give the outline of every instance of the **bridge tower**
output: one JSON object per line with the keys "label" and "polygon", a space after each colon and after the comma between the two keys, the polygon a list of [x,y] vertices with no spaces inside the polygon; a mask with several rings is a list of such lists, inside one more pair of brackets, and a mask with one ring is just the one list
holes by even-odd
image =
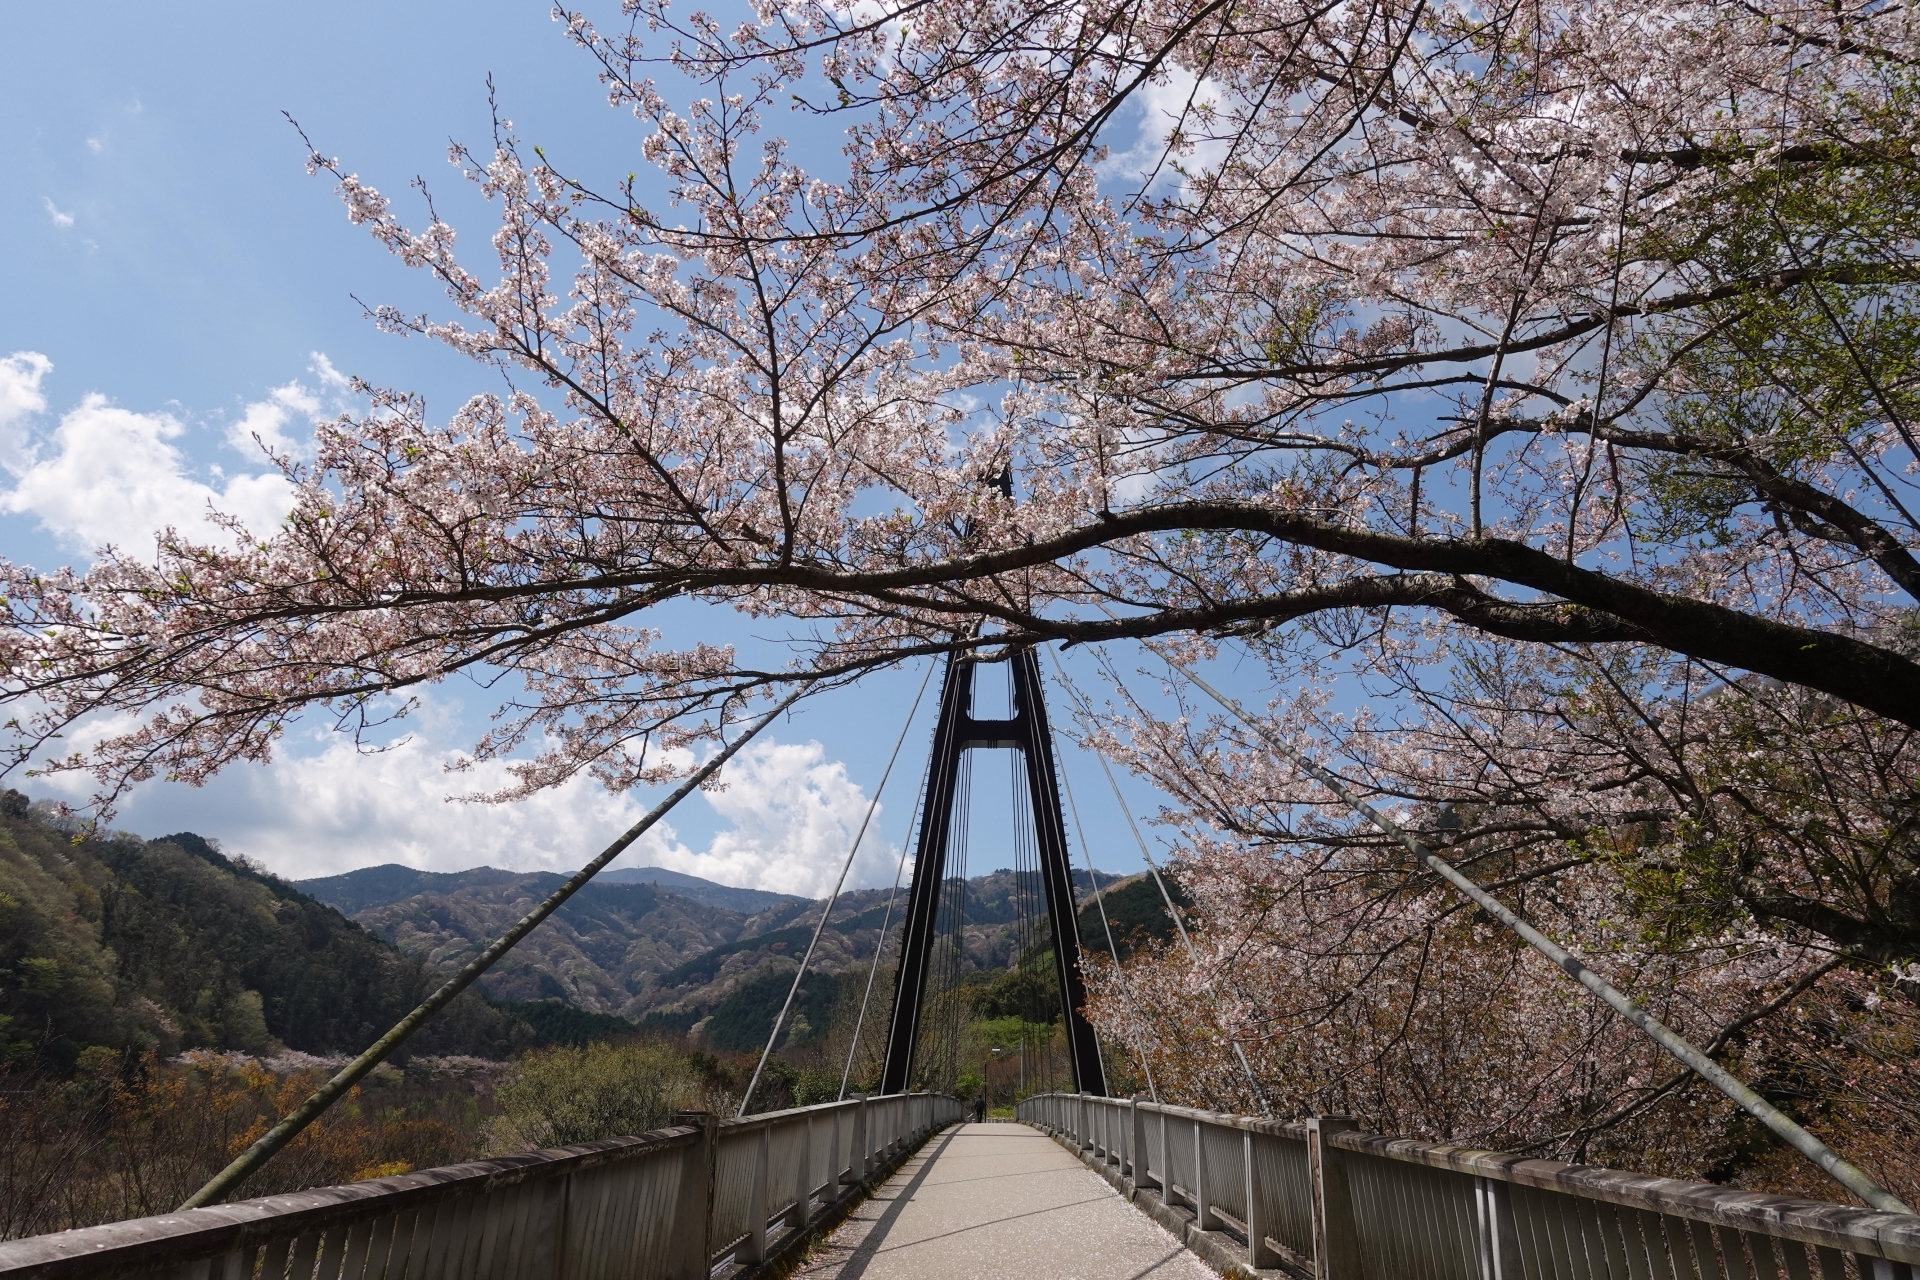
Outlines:
{"label": "bridge tower", "polygon": [[973,748],[1015,748],[1024,756],[1039,872],[1051,934],[1075,1091],[1105,1096],[1106,1084],[1094,1031],[1082,1012],[1086,990],[1079,971],[1080,946],[1060,790],[1038,663],[1033,649],[1023,649],[1008,657],[1012,668],[1012,714],[1010,719],[978,719],[973,716],[973,676],[979,663],[964,654],[948,658],[919,826],[903,943],[881,1082],[882,1094],[904,1092],[909,1086],[946,870],[958,775],[963,752]]}

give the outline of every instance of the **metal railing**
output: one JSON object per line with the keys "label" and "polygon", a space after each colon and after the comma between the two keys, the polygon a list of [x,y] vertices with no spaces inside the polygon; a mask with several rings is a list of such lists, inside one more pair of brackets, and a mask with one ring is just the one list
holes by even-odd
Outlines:
{"label": "metal railing", "polygon": [[1920,1218],[1360,1132],[1342,1118],[1281,1122],[1126,1100],[1048,1093],[1022,1101],[1015,1114],[1069,1146],[1216,1265],[1235,1270],[1276,1268],[1329,1280],[1811,1280],[1920,1280]]}
{"label": "metal railing", "polygon": [[0,1276],[9,1280],[148,1276],[177,1280],[624,1280],[706,1280],[721,1266],[743,1274],[810,1234],[812,1228],[937,1130],[965,1115],[964,1105],[944,1095],[914,1094],[853,1100],[726,1121],[695,1113],[651,1133],[27,1238],[0,1244]]}

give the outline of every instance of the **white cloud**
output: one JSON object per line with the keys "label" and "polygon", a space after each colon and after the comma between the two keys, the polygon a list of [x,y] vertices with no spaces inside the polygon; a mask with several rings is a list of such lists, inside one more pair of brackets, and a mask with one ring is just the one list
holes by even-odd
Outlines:
{"label": "white cloud", "polygon": [[[303,755],[283,754],[267,766],[235,766],[202,788],[154,782],[137,789],[115,818],[115,825],[151,837],[187,829],[218,839],[229,853],[247,854],[283,876],[301,880],[389,862],[443,872],[486,865],[517,870],[574,871],[640,818],[658,798],[611,794],[586,778],[520,802],[493,805],[448,801],[449,794],[505,786],[506,764],[495,762],[450,775],[457,753],[432,744],[458,732],[456,716],[442,715],[430,700],[410,738],[380,754],[360,753],[348,741],[316,731],[298,745],[320,748]],[[725,790],[689,796],[678,816],[702,826],[709,815],[724,821],[703,851],[689,847],[670,822],[660,822],[618,859],[616,865],[659,865],[731,885],[818,896],[830,893],[868,800],[838,762],[827,762],[820,743],[786,744],[764,740],[749,747],[724,769]],[[891,883],[899,850],[879,836],[877,816],[849,882],[850,887]],[[83,804],[90,783],[72,774],[30,781],[27,789]],[[66,745],[80,749],[130,723],[96,722],[77,731]],[[687,806],[709,805],[711,814],[688,814]]]}
{"label": "white cloud", "polygon": [[104,149],[105,145],[102,139],[95,137],[90,137],[85,140],[85,144],[90,151],[95,154],[100,154]]}
{"label": "white cloud", "polygon": [[291,507],[293,489],[279,473],[235,476],[219,492],[188,474],[186,459],[174,442],[185,431],[182,423],[167,413],[140,413],[114,406],[103,396],[90,394],[62,418],[50,442],[52,451],[18,470],[14,489],[0,496],[0,509],[37,517],[41,525],[70,547],[85,553],[110,543],[136,556],[152,554],[155,532],[170,524],[196,540],[210,540],[219,532],[205,522],[210,507],[240,517],[256,534],[272,530]]}
{"label": "white cloud", "polygon": [[[239,517],[256,536],[272,531],[291,507],[292,487],[277,470],[226,477],[220,467],[208,467],[214,485],[199,480],[181,446],[185,425],[168,413],[143,413],[120,408],[98,394],[89,395],[63,417],[49,440],[36,441],[28,426],[48,405],[40,386],[53,364],[37,352],[19,352],[0,361],[0,463],[17,481],[11,492],[0,492],[0,510],[32,515],[64,544],[84,554],[110,543],[131,554],[151,555],[155,534],[170,524],[194,540],[219,540],[220,532],[206,522],[210,509]],[[226,428],[225,442],[259,463],[262,443],[275,453],[299,458],[312,455],[314,424],[348,406],[352,385],[321,352],[312,352],[309,368],[319,388],[293,380],[248,405]]]}
{"label": "white cloud", "polygon": [[[486,805],[447,801],[447,796],[471,786],[506,785],[504,766],[495,765],[454,777],[445,772],[455,753],[434,748],[422,735],[375,755],[359,753],[348,741],[334,741],[316,756],[279,758],[270,766],[238,769],[196,794],[173,796],[171,805],[188,827],[219,838],[228,851],[247,853],[285,876],[306,878],[391,862],[444,872],[488,864],[520,870],[574,871],[641,816],[645,809],[636,797],[612,795],[584,778],[516,804]],[[659,824],[623,861],[649,863],[684,853],[670,824]],[[124,821],[136,829],[153,826],[138,806],[129,806]]]}
{"label": "white cloud", "polygon": [[[1135,138],[1130,148],[1112,151],[1098,169],[1103,177],[1140,181],[1152,174],[1156,186],[1180,181],[1180,175],[1165,162],[1167,141],[1173,129],[1182,128],[1191,136],[1200,126],[1193,113],[1199,108],[1218,105],[1222,97],[1216,84],[1202,82],[1184,68],[1171,68],[1163,82],[1150,82],[1136,94],[1137,112],[1121,116],[1115,127],[1123,127],[1128,120],[1137,121]],[[1223,159],[1228,148],[1224,142],[1208,140],[1198,143],[1179,159],[1190,170],[1207,168]]]}
{"label": "white cloud", "polygon": [[277,455],[297,452],[305,447],[308,439],[289,436],[286,429],[296,416],[311,419],[319,414],[321,406],[320,398],[296,380],[272,390],[266,400],[249,403],[239,419],[229,425],[226,442],[244,452],[256,452],[263,445]]}
{"label": "white cloud", "polygon": [[30,461],[29,421],[46,409],[46,399],[40,388],[41,381],[52,368],[51,360],[38,352],[20,351],[0,360],[0,465],[16,472]]}
{"label": "white cloud", "polygon": [[64,230],[72,227],[76,221],[73,214],[60,210],[49,197],[43,197],[43,205],[51,221],[56,228]]}
{"label": "white cloud", "polygon": [[[819,741],[791,745],[764,740],[751,745],[723,770],[724,791],[702,793],[717,814],[733,825],[715,835],[705,852],[665,851],[654,864],[728,884],[820,897],[830,893],[870,799],[848,776],[843,763],[828,760]],[[891,883],[899,850],[880,836],[878,811],[847,883],[854,887]]]}
{"label": "white cloud", "polygon": [[[257,456],[263,445],[276,455],[309,456],[312,450],[314,426],[346,407],[352,381],[337,370],[323,352],[311,352],[309,368],[320,384],[318,392],[295,380],[271,390],[265,400],[247,403],[240,418],[228,425],[227,444],[250,456]],[[306,428],[290,432],[289,426],[304,418]]]}
{"label": "white cloud", "polygon": [[320,381],[323,387],[336,394],[345,394],[351,390],[351,379],[337,370],[324,352],[315,351],[309,353],[310,369]]}

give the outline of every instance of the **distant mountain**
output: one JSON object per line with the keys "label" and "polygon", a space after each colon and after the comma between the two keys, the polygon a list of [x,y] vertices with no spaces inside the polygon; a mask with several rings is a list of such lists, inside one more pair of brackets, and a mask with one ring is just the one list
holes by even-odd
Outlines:
{"label": "distant mountain", "polygon": [[484,867],[449,873],[427,872],[397,864],[384,864],[333,876],[294,881],[301,891],[351,916],[369,908],[396,902],[423,893],[451,893],[466,888],[514,881],[524,874]]}
{"label": "distant mountain", "polygon": [[607,870],[595,878],[600,882],[653,884],[703,903],[750,915],[765,911],[783,903],[804,903],[810,899],[769,891],[726,886],[695,876],[657,867],[628,867]]}
{"label": "distant mountain", "polygon": [[[821,903],[793,896],[728,887],[655,867],[603,872],[480,980],[489,1000],[497,1002],[560,1000],[593,1013],[628,1019],[656,1029],[693,1033],[718,1048],[737,1047],[763,1041],[818,920]],[[465,963],[564,880],[560,875],[480,868],[458,873],[431,873],[385,865],[298,884],[303,891],[352,912],[352,919],[441,973]],[[873,958],[888,914],[886,889],[843,893],[818,946],[800,1004],[803,1025],[822,1031],[842,973]],[[1004,869],[966,882],[967,967],[985,970],[1007,967],[1017,956],[1016,875]],[[897,934],[906,902],[903,890],[887,927]],[[1074,879],[1084,902],[1090,902],[1091,883],[1082,871]],[[1082,927],[1097,926],[1098,915],[1089,913]],[[1103,886],[1120,879],[1102,872]]]}

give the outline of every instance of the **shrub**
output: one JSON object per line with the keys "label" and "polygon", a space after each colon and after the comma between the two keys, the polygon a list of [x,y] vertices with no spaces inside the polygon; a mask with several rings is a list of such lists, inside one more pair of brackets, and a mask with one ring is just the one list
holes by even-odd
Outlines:
{"label": "shrub", "polygon": [[595,1043],[580,1047],[561,1046],[529,1052],[516,1060],[506,1082],[495,1092],[500,1111],[492,1126],[492,1148],[497,1151],[559,1146],[639,1133],[663,1126],[676,1110],[699,1108],[708,1101],[700,1078],[685,1055],[659,1043],[614,1045]]}

